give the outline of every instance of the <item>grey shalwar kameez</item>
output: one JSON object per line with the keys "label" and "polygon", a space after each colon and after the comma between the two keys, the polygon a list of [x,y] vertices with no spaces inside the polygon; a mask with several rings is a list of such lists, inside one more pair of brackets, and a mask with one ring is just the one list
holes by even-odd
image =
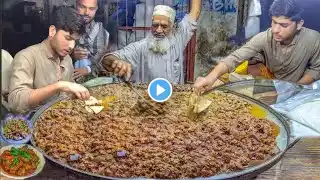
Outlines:
{"label": "grey shalwar kameez", "polygon": [[187,14],[183,19],[178,25],[172,36],[169,39],[170,43],[170,47],[165,54],[158,53],[154,53],[148,46],[147,38],[141,40],[137,42],[132,43],[120,50],[114,52],[106,55],[113,55],[120,59],[130,62],[133,66],[133,75],[131,80],[136,83],[147,83],[151,81],[156,78],[164,78],[174,84],[183,83],[184,81],[184,76],[183,74],[184,70],[183,63],[184,61],[183,52],[186,46],[193,35],[197,27],[197,22],[193,20]]}

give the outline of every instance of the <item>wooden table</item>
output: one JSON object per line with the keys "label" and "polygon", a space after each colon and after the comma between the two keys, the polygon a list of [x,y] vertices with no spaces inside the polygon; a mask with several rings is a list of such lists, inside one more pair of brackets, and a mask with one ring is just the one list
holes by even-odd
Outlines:
{"label": "wooden table", "polygon": [[320,138],[303,138],[296,143],[292,148],[287,151],[281,161],[270,169],[266,171],[260,175],[255,179],[260,180],[290,180],[320,180]]}

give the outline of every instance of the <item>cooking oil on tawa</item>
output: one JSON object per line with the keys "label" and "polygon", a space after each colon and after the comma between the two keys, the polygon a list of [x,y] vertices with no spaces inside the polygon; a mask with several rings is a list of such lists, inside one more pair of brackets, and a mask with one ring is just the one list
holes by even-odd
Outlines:
{"label": "cooking oil on tawa", "polygon": [[[252,115],[257,118],[266,118],[267,116],[267,112],[263,109],[257,105],[253,104],[251,106],[251,115]],[[275,138],[276,137],[280,134],[280,128],[275,122],[271,121],[270,121],[272,124],[272,134]]]}

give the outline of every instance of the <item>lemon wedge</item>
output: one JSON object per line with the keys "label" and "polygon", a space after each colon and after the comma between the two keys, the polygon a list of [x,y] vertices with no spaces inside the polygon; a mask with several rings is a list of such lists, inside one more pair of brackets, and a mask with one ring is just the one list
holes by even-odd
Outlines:
{"label": "lemon wedge", "polygon": [[257,118],[266,118],[267,114],[267,112],[257,105],[253,104],[252,106],[251,104],[251,115],[252,115]]}

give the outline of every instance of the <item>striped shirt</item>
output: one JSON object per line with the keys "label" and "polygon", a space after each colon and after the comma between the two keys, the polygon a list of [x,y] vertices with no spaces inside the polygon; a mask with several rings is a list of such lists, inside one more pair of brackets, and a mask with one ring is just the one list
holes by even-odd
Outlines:
{"label": "striped shirt", "polygon": [[86,30],[86,32],[82,35],[77,43],[77,47],[81,47],[87,49],[89,52],[88,59],[92,62],[88,63],[90,64],[91,72],[94,76],[97,76],[101,67],[98,64],[98,62],[103,55],[103,54],[106,50],[108,46],[109,40],[109,33],[104,28],[102,23],[93,21],[91,23],[87,25]]}

